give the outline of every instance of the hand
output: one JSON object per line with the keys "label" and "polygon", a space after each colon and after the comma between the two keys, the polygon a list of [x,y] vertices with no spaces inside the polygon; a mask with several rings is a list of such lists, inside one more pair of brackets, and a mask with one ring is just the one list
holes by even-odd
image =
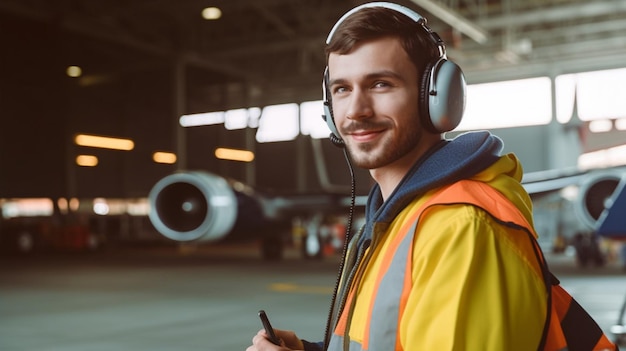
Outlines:
{"label": "hand", "polygon": [[269,341],[268,337],[264,329],[261,329],[252,339],[253,344],[246,349],[246,351],[276,351],[299,350],[303,350],[304,347],[301,340],[296,336],[295,332],[276,329],[274,330],[277,336],[281,341],[281,346],[275,345]]}

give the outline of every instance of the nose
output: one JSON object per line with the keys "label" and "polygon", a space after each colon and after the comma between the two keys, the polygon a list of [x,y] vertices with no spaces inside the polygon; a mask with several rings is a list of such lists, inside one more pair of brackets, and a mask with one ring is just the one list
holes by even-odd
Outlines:
{"label": "nose", "polygon": [[357,119],[367,118],[373,115],[372,103],[370,98],[367,93],[359,89],[354,89],[350,95],[350,97],[346,112],[346,118],[354,120]]}

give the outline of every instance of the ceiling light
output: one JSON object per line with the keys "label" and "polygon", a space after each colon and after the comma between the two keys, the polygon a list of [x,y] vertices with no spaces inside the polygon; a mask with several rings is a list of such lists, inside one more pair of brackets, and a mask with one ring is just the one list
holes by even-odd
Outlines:
{"label": "ceiling light", "polygon": [[80,166],[87,167],[95,167],[98,163],[98,159],[96,156],[90,155],[78,155],[76,158],[76,164]]}
{"label": "ceiling light", "polygon": [[158,151],[160,152],[154,152],[153,155],[153,161],[157,163],[171,164],[175,163],[177,159],[176,154],[169,152],[162,152]]}
{"label": "ceiling light", "polygon": [[215,155],[218,159],[227,160],[246,162],[250,162],[254,160],[254,153],[250,151],[244,150],[240,150],[225,148],[217,148],[215,151]]}
{"label": "ceiling light", "polygon": [[222,17],[222,12],[219,8],[215,7],[207,7],[202,10],[202,17],[207,20],[216,20]]}
{"label": "ceiling light", "polygon": [[82,69],[78,66],[68,66],[66,70],[67,77],[68,76],[73,78],[80,77],[82,74]]}
{"label": "ceiling light", "polygon": [[75,137],[75,143],[80,146],[114,149],[119,150],[124,150],[126,151],[134,149],[134,142],[129,139],[107,137],[82,134],[80,134]]}

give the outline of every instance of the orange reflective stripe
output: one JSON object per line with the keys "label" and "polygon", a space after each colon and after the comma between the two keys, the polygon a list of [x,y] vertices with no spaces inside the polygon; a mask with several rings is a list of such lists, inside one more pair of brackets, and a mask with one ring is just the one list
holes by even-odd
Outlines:
{"label": "orange reflective stripe", "polygon": [[[562,287],[557,285],[552,285],[552,302],[554,306],[555,311],[558,316],[565,316],[570,306],[572,300],[571,296],[563,291]],[[558,322],[561,323],[563,319],[557,318]]]}
{"label": "orange reflective stripe", "polygon": [[601,338],[598,342],[594,348],[594,351],[605,351],[609,350],[613,351],[613,350],[617,351],[618,350],[616,345],[611,341],[608,338],[604,333]]}
{"label": "orange reflective stripe", "polygon": [[560,326],[560,322],[559,317],[555,309],[553,307],[550,312],[551,314],[549,330],[544,347],[544,351],[559,351],[566,350],[567,344],[565,337],[562,330]]}
{"label": "orange reflective stripe", "polygon": [[350,289],[346,303],[342,311],[342,313],[336,325],[334,333],[337,335],[341,336],[345,335],[346,328],[347,324],[348,316],[351,306],[355,292],[354,286],[350,288]]}
{"label": "orange reflective stripe", "polygon": [[552,285],[553,306],[558,308],[560,303],[566,304],[567,307],[563,315],[558,311],[563,309],[556,310],[557,314],[561,314],[560,323],[556,325],[552,324],[548,334],[548,338],[558,335],[563,334],[566,344],[570,346],[576,345],[575,349],[584,350],[614,350],[615,346],[610,342],[602,330],[578,302],[570,296],[568,292],[558,285]]}
{"label": "orange reflective stripe", "polygon": [[450,204],[466,202],[483,208],[493,216],[501,220],[510,221],[526,228],[534,234],[534,230],[528,221],[512,202],[501,193],[487,184],[476,181],[463,180],[458,182],[444,190],[438,197],[438,203],[446,203]]}

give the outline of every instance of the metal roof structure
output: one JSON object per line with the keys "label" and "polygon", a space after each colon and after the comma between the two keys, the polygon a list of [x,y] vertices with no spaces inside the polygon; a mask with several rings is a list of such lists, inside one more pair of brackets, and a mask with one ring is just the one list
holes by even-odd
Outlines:
{"label": "metal roof structure", "polygon": [[[72,58],[84,67],[84,79],[93,81],[168,62],[181,65],[190,72],[186,78],[194,83],[187,93],[195,100],[220,95],[220,108],[230,108],[249,103],[262,105],[319,98],[320,77],[324,64],[323,46],[326,35],[338,18],[349,9],[363,2],[350,0],[178,0],[0,0],[0,12],[57,26],[67,35],[67,50],[72,50]],[[402,0],[398,2],[416,11],[428,19],[430,25],[447,43],[448,56],[462,67],[470,83],[622,67],[626,61],[626,0],[445,0]],[[208,21],[201,17],[202,8],[216,6],[223,12],[220,20]]]}
{"label": "metal roof structure", "polygon": [[[177,119],[184,114],[320,100],[322,76],[325,64],[324,43],[330,29],[343,14],[364,1],[333,0],[0,0],[0,112],[3,122],[0,132],[0,197],[49,196],[119,197],[144,196],[157,180],[179,169],[203,169],[266,188],[305,191],[317,188],[312,147],[303,134],[293,142],[255,144],[253,128],[227,130],[221,125],[182,129]],[[399,0],[400,4],[409,7],[428,19],[428,25],[446,41],[448,57],[462,66],[469,84],[542,76],[555,77],[562,74],[626,67],[626,0]],[[522,145],[524,154],[547,157],[545,150],[554,150],[545,125],[512,131],[509,146]],[[124,137],[135,141],[135,150],[123,152],[77,146],[72,139],[79,133]],[[219,160],[211,154],[216,147],[252,149],[257,157],[252,165]],[[336,170],[335,183],[347,182],[341,154],[329,150],[329,169]],[[157,150],[177,153],[176,165],[156,164],[150,156]],[[98,167],[78,167],[74,158],[85,154],[97,157]],[[221,9],[221,18],[209,21],[201,16],[203,8],[214,7]],[[69,65],[81,66],[82,76],[70,79],[64,72]],[[547,161],[533,167],[540,170]],[[288,172],[277,178],[276,171]]]}

